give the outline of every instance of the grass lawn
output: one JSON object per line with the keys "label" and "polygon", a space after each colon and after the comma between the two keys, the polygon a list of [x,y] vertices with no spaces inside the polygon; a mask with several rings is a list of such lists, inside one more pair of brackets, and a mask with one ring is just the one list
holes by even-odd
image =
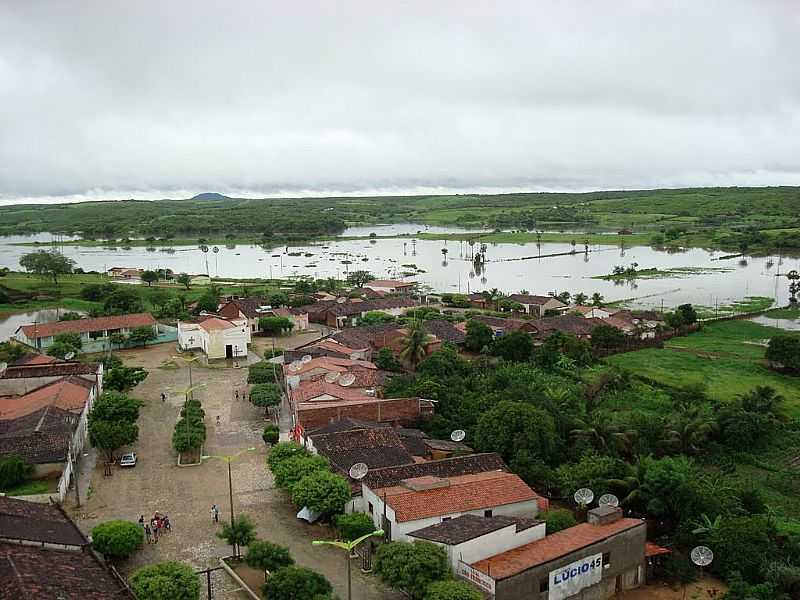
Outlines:
{"label": "grass lawn", "polygon": [[800,306],[788,306],[790,307],[779,308],[773,309],[764,314],[770,318],[786,319],[796,319],[800,318]]}
{"label": "grass lawn", "polygon": [[3,493],[7,496],[18,496],[40,494],[47,493],[50,487],[46,481],[34,480],[36,481],[30,481],[4,491]]}
{"label": "grass lawn", "polygon": [[769,385],[776,389],[786,400],[785,409],[787,414],[800,419],[800,378],[779,374],[769,369],[764,361],[765,347],[760,344],[776,333],[786,334],[785,331],[744,320],[707,324],[702,331],[670,340],[664,349],[648,349],[608,357],[607,362],[662,384],[678,387],[694,384],[705,384],[711,397],[721,400],[728,400],[759,385]]}

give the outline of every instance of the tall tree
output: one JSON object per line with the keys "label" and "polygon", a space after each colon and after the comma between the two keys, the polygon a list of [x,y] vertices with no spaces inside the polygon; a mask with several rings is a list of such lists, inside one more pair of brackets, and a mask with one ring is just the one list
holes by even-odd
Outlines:
{"label": "tall tree", "polygon": [[431,339],[423,322],[417,318],[409,321],[405,328],[406,332],[401,341],[399,356],[406,361],[414,368],[420,363],[425,356],[426,352],[426,347]]}
{"label": "tall tree", "polygon": [[52,278],[53,284],[58,286],[58,276],[71,273],[75,263],[75,261],[56,251],[39,251],[23,255],[19,260],[19,264],[28,271],[44,277],[48,277]]}

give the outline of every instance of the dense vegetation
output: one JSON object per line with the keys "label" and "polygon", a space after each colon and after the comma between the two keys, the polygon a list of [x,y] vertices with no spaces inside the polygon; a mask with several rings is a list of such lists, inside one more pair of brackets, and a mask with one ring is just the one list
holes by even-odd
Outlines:
{"label": "dense vegetation", "polygon": [[517,194],[338,198],[302,198],[271,200],[232,199],[99,202],[46,206],[17,205],[0,208],[0,235],[45,232],[77,234],[90,239],[148,238],[149,242],[196,239],[200,237],[219,239],[288,240],[339,234],[347,224],[406,222],[499,229],[612,231],[623,229],[646,233],[638,242],[708,244],[734,248],[759,248],[767,246],[800,247],[800,189],[792,187],[765,188],[698,188],[667,190],[613,191],[582,193],[521,193]]}
{"label": "dense vegetation", "polygon": [[[510,467],[537,490],[568,502],[579,487],[590,487],[598,494],[614,492],[628,513],[650,519],[656,539],[681,553],[700,543],[711,546],[718,556],[711,570],[732,583],[740,578],[747,593],[759,598],[757,585],[762,585],[774,599],[791,590],[784,573],[787,568],[793,578],[800,574],[800,502],[800,472],[788,465],[800,446],[800,424],[789,416],[787,400],[770,387],[758,383],[729,395],[718,391],[712,398],[701,385],[665,386],[637,378],[628,371],[601,364],[582,366],[569,355],[577,345],[560,342],[535,350],[529,358],[513,361],[482,355],[471,363],[447,348],[422,361],[414,375],[394,378],[387,386],[386,396],[421,396],[437,400],[437,415],[422,425],[433,435],[446,438],[453,429],[465,429],[469,443],[479,451],[499,451]],[[554,514],[548,520],[549,529],[563,527],[561,515]],[[626,362],[639,353],[621,355]]]}

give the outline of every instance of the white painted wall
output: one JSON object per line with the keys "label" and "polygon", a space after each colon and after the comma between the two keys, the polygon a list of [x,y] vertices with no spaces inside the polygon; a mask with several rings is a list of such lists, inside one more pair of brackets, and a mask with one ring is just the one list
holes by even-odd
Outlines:
{"label": "white painted wall", "polygon": [[[406,534],[423,528],[440,523],[447,517],[453,518],[465,514],[471,514],[484,517],[484,511],[490,509],[493,515],[515,516],[529,518],[535,518],[539,512],[537,500],[533,500],[463,512],[454,512],[427,518],[397,523],[394,511],[390,506],[385,507],[387,518],[391,523],[391,541],[414,541]],[[373,523],[379,528],[382,522],[381,518],[384,510],[383,499],[377,495],[365,485],[362,485],[363,508],[368,514],[368,502],[373,504]]]}

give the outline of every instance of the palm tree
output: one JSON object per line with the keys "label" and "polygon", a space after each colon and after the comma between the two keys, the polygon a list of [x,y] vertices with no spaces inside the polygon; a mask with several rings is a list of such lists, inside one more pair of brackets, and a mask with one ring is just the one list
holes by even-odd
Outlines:
{"label": "palm tree", "polygon": [[413,369],[420,363],[425,356],[426,352],[426,346],[431,339],[426,329],[422,320],[418,319],[411,319],[405,327],[406,332],[401,341],[399,356],[410,363]]}
{"label": "palm tree", "polygon": [[588,298],[587,297],[585,293],[582,292],[576,293],[573,298],[573,299],[576,305],[584,305]]}
{"label": "palm tree", "polygon": [[606,416],[594,413],[590,417],[576,420],[575,427],[570,431],[570,435],[575,438],[587,440],[595,449],[606,454],[625,453],[629,451],[634,435],[633,431],[624,431],[611,423]]}
{"label": "palm tree", "polygon": [[765,415],[771,418],[776,418],[779,414],[779,406],[784,400],[782,396],[777,393],[775,389],[769,386],[758,386],[749,392],[739,396],[739,400],[744,410],[748,412],[752,412]]}
{"label": "palm tree", "polygon": [[604,298],[599,292],[594,292],[596,293],[593,293],[591,298],[593,306],[600,307],[602,306]]}
{"label": "palm tree", "polygon": [[700,452],[708,439],[717,430],[717,424],[710,416],[701,412],[697,407],[685,410],[668,423],[664,441],[667,445],[684,454],[696,454]]}

